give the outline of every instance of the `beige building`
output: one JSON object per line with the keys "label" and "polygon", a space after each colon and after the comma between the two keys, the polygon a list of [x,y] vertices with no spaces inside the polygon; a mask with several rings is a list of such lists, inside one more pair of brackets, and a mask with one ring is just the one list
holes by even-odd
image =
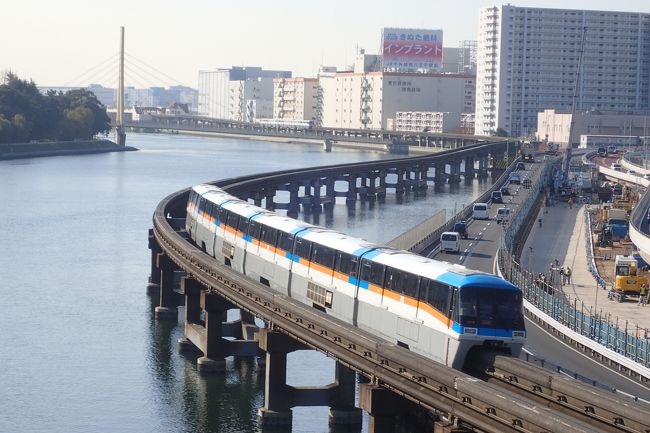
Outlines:
{"label": "beige building", "polygon": [[386,129],[391,118],[394,122],[397,112],[406,111],[447,112],[473,112],[475,101],[475,80],[473,75],[460,74],[379,72],[371,70],[375,64],[373,57],[361,53],[357,60],[353,71],[343,72],[320,72],[319,78],[323,93],[323,111],[322,124],[326,127],[361,129]]}
{"label": "beige building", "polygon": [[421,112],[397,112],[394,124],[396,131],[433,132],[431,133],[460,133],[461,117],[461,113],[443,112]]}
{"label": "beige building", "polygon": [[[570,141],[573,147],[578,147],[580,143],[580,135],[640,136],[645,136],[650,128],[650,116],[603,113],[596,111],[576,113]],[[537,139],[541,141],[546,140],[551,143],[559,144],[565,148],[569,142],[569,133],[573,116],[569,113],[548,109],[537,114]]]}
{"label": "beige building", "polygon": [[305,78],[298,77],[294,78],[281,78],[273,80],[273,118],[278,119],[299,121],[300,120],[313,121],[315,125],[319,125],[322,112],[322,93],[317,78]]}

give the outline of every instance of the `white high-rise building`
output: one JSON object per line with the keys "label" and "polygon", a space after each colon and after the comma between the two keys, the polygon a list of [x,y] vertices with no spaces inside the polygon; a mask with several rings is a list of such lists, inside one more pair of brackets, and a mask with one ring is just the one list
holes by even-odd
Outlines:
{"label": "white high-rise building", "polygon": [[249,121],[253,118],[271,118],[273,109],[273,78],[291,78],[291,71],[264,70],[259,67],[233,67],[231,68],[199,71],[198,106],[198,113],[204,116],[223,119]]}
{"label": "white high-rise building", "polygon": [[577,111],[593,109],[623,113],[644,113],[650,108],[650,13],[640,13],[532,8],[505,5],[480,9],[479,24],[476,94],[476,133],[483,135],[494,134],[499,127],[512,136],[529,136],[535,132],[538,112],[548,109],[571,111],[574,103]]}

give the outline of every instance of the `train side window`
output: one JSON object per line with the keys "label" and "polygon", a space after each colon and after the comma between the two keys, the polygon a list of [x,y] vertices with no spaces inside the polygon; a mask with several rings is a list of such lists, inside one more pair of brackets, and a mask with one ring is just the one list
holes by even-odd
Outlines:
{"label": "train side window", "polygon": [[420,299],[433,307],[447,316],[449,312],[449,301],[451,289],[448,285],[424,278],[422,280],[420,295]]}
{"label": "train side window", "polygon": [[260,238],[260,229],[261,225],[257,222],[253,220],[251,220],[249,224],[248,230],[247,233],[251,238],[259,240]]}
{"label": "train side window", "polygon": [[312,261],[328,268],[332,269],[334,265],[334,259],[335,257],[334,250],[328,247],[315,243],[314,242],[312,252]]}
{"label": "train side window", "polygon": [[213,203],[209,201],[208,201],[205,207],[205,213],[210,217],[212,213]]}
{"label": "train side window", "polygon": [[273,228],[266,226],[262,226],[260,237],[261,241],[265,242],[265,243],[274,247],[276,246],[277,238],[277,230]]}
{"label": "train side window", "polygon": [[291,253],[293,250],[293,245],[294,237],[292,234],[280,231],[279,231],[277,247],[283,250]]}
{"label": "train side window", "polygon": [[239,215],[233,212],[226,210],[227,225],[232,228],[236,229],[238,225]]}
{"label": "train side window", "polygon": [[301,237],[297,237],[295,241],[295,250],[294,254],[298,256],[307,260],[309,259],[311,250],[311,242]]}
{"label": "train side window", "polygon": [[249,224],[249,220],[247,217],[243,216],[239,216],[239,220],[237,226],[237,230],[242,233],[247,233],[248,226]]}
{"label": "train side window", "polygon": [[398,283],[398,291],[401,293],[414,299],[418,299],[419,280],[419,276],[403,271],[399,271],[397,275],[399,276]]}
{"label": "train side window", "polygon": [[222,206],[218,208],[218,218],[221,224],[227,225],[227,215],[228,211]]}
{"label": "train side window", "polygon": [[213,219],[214,219],[215,223],[218,221],[218,212],[219,208],[217,204],[213,204],[211,213],[210,214]]}
{"label": "train side window", "polygon": [[378,286],[383,287],[384,282],[385,266],[379,263],[374,262],[367,260],[363,260],[362,264],[361,275],[361,279],[362,279]]}
{"label": "train side window", "polygon": [[340,273],[347,275],[353,275],[353,270],[356,266],[354,261],[352,260],[353,256],[344,252],[339,252],[335,255],[337,255],[335,270]]}
{"label": "train side window", "polygon": [[198,211],[200,214],[203,210],[205,205],[206,200],[202,197],[199,197],[198,207]]}
{"label": "train side window", "polygon": [[195,203],[196,197],[197,195],[195,191],[193,190],[191,190],[188,199],[188,205],[193,204]]}

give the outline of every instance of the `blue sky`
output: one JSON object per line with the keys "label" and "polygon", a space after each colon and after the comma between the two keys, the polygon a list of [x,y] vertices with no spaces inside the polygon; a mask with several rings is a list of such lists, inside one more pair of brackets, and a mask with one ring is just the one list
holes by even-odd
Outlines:
{"label": "blue sky", "polygon": [[[40,85],[84,85],[89,78],[107,85],[117,82],[117,73],[110,74],[109,59],[118,53],[119,26],[126,27],[126,50],[132,57],[129,63],[132,74],[127,70],[127,83],[137,86],[183,84],[197,87],[198,70],[235,65],[261,66],[267,69],[289,69],[297,76],[314,76],[320,64],[342,66],[352,63],[357,47],[372,53],[379,51],[381,27],[443,28],[445,46],[456,46],[460,40],[477,38],[478,8],[509,3],[519,6],[629,11],[650,13],[650,3],[646,0],[628,0],[614,3],[602,0],[533,0],[510,1],[463,0],[443,2],[432,0],[376,0],[346,1],[250,0],[245,3],[232,0],[134,1],[60,0],[56,1],[23,0],[6,2],[2,8],[2,25],[0,29],[0,70],[12,70],[20,76],[33,79]],[[139,61],[143,62],[166,74],[146,70]],[[93,68],[106,60],[106,66]]]}

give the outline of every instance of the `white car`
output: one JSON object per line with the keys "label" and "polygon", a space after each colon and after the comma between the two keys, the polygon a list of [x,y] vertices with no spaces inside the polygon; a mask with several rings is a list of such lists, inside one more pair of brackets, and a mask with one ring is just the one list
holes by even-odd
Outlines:
{"label": "white car", "polygon": [[621,171],[622,167],[620,163],[612,163],[610,167],[612,170]]}

